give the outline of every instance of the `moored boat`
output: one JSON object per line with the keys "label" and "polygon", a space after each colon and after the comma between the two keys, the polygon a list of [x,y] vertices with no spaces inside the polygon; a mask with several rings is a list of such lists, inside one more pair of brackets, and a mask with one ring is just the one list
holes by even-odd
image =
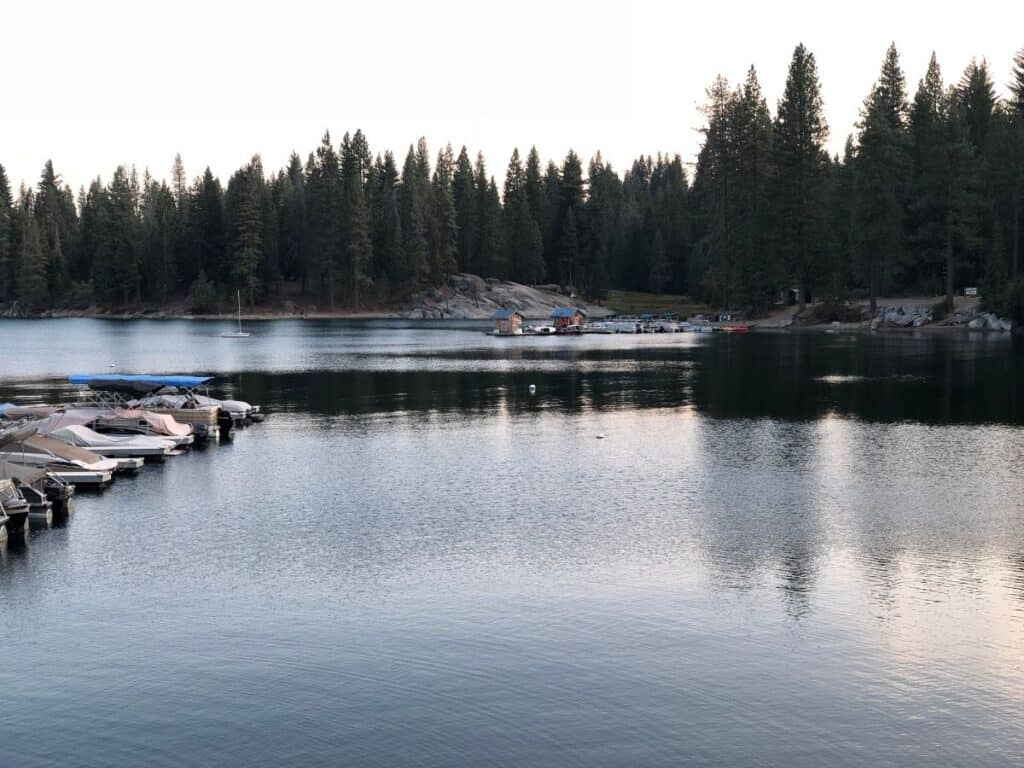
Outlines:
{"label": "moored boat", "polygon": [[49,431],[46,436],[70,445],[93,451],[109,458],[153,458],[161,460],[174,452],[175,445],[172,439],[140,435],[118,435],[102,434],[82,425],[71,425]]}
{"label": "moored boat", "polygon": [[20,494],[13,480],[9,479],[0,479],[0,513],[5,519],[5,529],[9,535],[22,535],[27,527],[30,508],[29,504]]}

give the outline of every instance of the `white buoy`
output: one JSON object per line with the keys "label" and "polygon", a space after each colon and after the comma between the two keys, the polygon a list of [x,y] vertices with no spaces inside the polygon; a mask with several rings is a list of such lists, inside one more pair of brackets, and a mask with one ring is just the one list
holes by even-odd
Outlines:
{"label": "white buoy", "polygon": [[596,435],[596,439],[602,440],[605,439],[605,435],[603,433],[599,433]]}
{"label": "white buoy", "polygon": [[530,384],[532,385],[529,385],[529,391],[531,395],[535,395],[536,393],[536,387],[534,384]]}

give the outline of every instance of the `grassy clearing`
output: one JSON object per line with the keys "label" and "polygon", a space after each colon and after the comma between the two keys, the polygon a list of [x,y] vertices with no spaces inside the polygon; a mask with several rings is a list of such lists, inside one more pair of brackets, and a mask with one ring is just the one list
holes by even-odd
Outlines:
{"label": "grassy clearing", "polygon": [[677,314],[681,317],[688,317],[697,313],[708,314],[712,312],[711,308],[684,295],[660,294],[614,290],[609,290],[607,299],[602,304],[609,309],[620,314],[631,314],[671,312]]}

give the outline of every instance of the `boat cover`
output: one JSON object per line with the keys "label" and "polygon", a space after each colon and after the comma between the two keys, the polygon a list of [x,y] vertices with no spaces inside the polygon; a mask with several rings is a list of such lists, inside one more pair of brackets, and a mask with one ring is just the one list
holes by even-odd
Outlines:
{"label": "boat cover", "polygon": [[32,417],[40,418],[48,416],[60,409],[56,406],[42,405],[35,405],[21,406],[8,403],[6,404],[0,404],[0,417],[10,420]]}
{"label": "boat cover", "polygon": [[165,414],[158,414],[142,410],[132,409],[70,408],[64,411],[55,413],[37,423],[39,434],[45,435],[57,429],[75,425],[90,426],[97,422],[104,423],[139,421],[145,422],[154,433],[176,437],[189,435],[193,431],[190,426],[177,422],[172,416]]}
{"label": "boat cover", "polygon": [[172,375],[168,376],[154,375],[100,374],[75,374],[68,377],[69,383],[87,386],[92,389],[114,391],[125,393],[146,394],[154,392],[166,387],[177,387],[185,389],[193,389],[211,381],[213,377],[206,377],[183,375]]}
{"label": "boat cover", "polygon": [[[48,452],[59,458],[73,462],[78,462],[99,470],[100,466],[93,466],[104,464],[110,461],[95,452],[78,447],[69,445],[60,441],[47,437],[37,435],[28,438],[24,441],[27,446],[34,448],[41,452]],[[116,468],[116,462],[113,463]]]}
{"label": "boat cover", "polygon": [[9,429],[0,432],[0,447],[10,443],[18,443],[37,433],[38,422],[30,422],[32,423],[19,425]]}
{"label": "boat cover", "polygon": [[48,433],[53,438],[69,445],[90,449],[102,454],[104,446],[115,447],[132,446],[142,448],[166,448],[174,443],[170,439],[140,435],[129,435],[117,436],[100,434],[85,426],[75,424],[59,428]]}

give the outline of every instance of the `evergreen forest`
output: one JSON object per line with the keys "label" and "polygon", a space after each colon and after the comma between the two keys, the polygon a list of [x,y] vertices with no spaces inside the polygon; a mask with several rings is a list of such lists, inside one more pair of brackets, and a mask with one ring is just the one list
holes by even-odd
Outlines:
{"label": "evergreen forest", "polygon": [[913,294],[951,297],[974,285],[992,309],[1020,317],[1024,306],[1022,215],[1024,207],[1024,48],[1011,63],[1004,99],[986,60],[972,61],[960,77],[948,82],[933,54],[924,78],[912,88],[906,83],[896,45],[889,48],[841,155],[830,156],[821,85],[813,53],[800,44],[792,54],[783,94],[772,110],[753,66],[739,84],[717,76],[706,90],[701,148],[692,168],[677,155],[640,156],[621,174],[598,154],[586,161],[573,151],[556,161],[543,161],[536,149],[512,151],[504,169],[489,166],[482,155],[445,145],[434,155],[422,138],[398,158],[389,151],[375,153],[362,131],[324,139],[306,158],[292,153],[286,168],[266,169],[258,154],[223,182],[208,169],[192,177],[177,156],[166,181],[124,165],[75,192],[48,160],[35,187],[14,189],[0,165],[0,304],[35,313],[53,308],[122,307],[186,302],[195,311],[211,310],[226,296],[256,307],[288,295],[304,295],[324,309],[366,308],[403,302],[461,272],[531,284],[554,283],[597,301],[610,289],[685,294],[712,306],[758,314],[783,299],[838,302]]}

